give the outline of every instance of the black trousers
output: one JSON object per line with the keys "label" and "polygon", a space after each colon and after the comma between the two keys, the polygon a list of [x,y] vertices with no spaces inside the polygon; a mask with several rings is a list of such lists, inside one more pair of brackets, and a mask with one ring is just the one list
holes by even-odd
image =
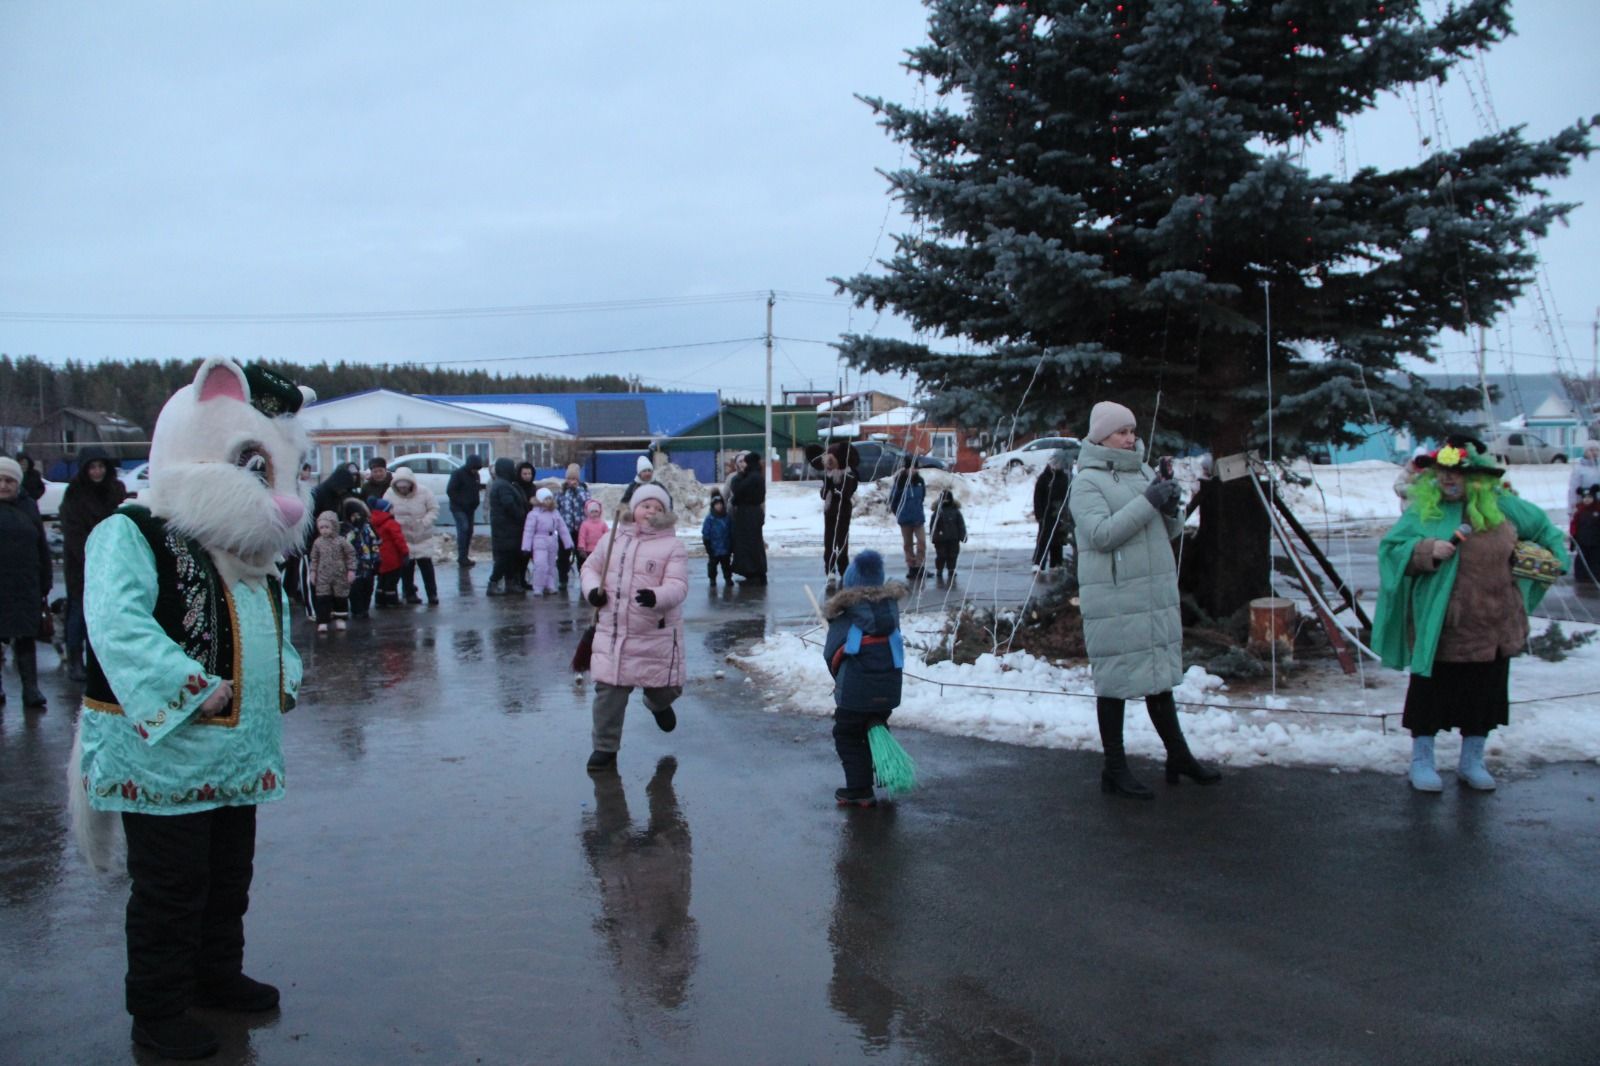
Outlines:
{"label": "black trousers", "polygon": [[[558,547],[556,570],[559,587],[563,589],[567,587],[569,580],[569,574],[576,559],[576,548]],[[573,529],[572,534],[575,542],[577,532]]]}
{"label": "black trousers", "polygon": [[836,751],[844,771],[847,788],[871,788],[874,781],[874,770],[868,738],[868,733],[872,726],[886,723],[889,715],[883,712],[869,712],[837,707],[833,729]]}
{"label": "black trousers", "polygon": [[936,574],[948,570],[952,575],[955,571],[962,543],[958,540],[936,540],[934,544],[935,552]]}
{"label": "black trousers", "polygon": [[429,558],[408,558],[400,573],[404,594],[408,599],[417,597],[416,574],[420,572],[427,599],[431,602],[437,602],[438,594],[433,559]]}
{"label": "black trousers", "polygon": [[355,578],[351,583],[349,597],[349,609],[352,616],[358,617],[367,616],[373,602],[374,578],[369,575]]}
{"label": "black trousers", "polygon": [[349,597],[335,597],[331,595],[317,594],[315,598],[314,609],[316,622],[324,625],[334,619],[342,619],[348,615],[349,605]]}
{"label": "black trousers", "polygon": [[707,555],[707,577],[710,582],[715,583],[719,566],[722,571],[726,583],[732,584],[732,555]]}
{"label": "black trousers", "polygon": [[122,814],[131,890],[126,913],[127,971],[125,982],[126,1010],[137,1017],[164,1017],[178,1014],[191,1005],[197,983],[225,979],[241,973],[244,947],[243,917],[248,908],[256,833],[256,807],[242,805],[183,815]]}
{"label": "black trousers", "polygon": [[508,587],[517,587],[522,583],[526,565],[523,553],[515,549],[504,550],[496,549],[492,551],[493,567],[489,579],[491,584],[500,580],[506,580]]}

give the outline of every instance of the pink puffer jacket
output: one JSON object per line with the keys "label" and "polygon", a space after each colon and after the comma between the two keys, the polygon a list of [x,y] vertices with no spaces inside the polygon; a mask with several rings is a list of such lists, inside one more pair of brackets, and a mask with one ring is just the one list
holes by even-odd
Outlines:
{"label": "pink puffer jacket", "polygon": [[[582,568],[581,583],[585,596],[603,582],[609,601],[599,611],[591,663],[592,675],[597,682],[621,686],[661,687],[685,685],[684,635],[681,606],[687,595],[687,552],[675,535],[676,516],[670,512],[662,515],[662,524],[642,527],[629,520],[620,524],[608,553],[604,541],[589,557]],[[656,606],[647,608],[635,602],[635,593],[643,587],[655,590]]]}

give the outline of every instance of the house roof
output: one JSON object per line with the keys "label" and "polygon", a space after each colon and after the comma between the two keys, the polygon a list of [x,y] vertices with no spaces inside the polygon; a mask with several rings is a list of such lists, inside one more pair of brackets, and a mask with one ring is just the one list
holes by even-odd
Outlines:
{"label": "house roof", "polygon": [[[723,410],[720,422],[716,413],[684,429],[664,442],[669,448],[674,443],[680,443],[690,450],[716,450],[720,443],[721,448],[760,449],[765,433],[764,418],[751,418],[742,408],[730,407]],[[775,409],[773,423],[773,445],[777,448],[793,447],[797,440],[788,433],[784,422]]]}
{"label": "house roof", "polygon": [[567,434],[567,423],[555,410],[535,405],[509,404],[498,407],[446,402],[440,399],[378,388],[319,401],[304,408],[301,417],[310,431],[338,429],[382,429],[387,430],[485,426],[506,424],[547,433]]}
{"label": "house roof", "polygon": [[632,440],[666,438],[676,435],[717,412],[719,401],[716,393],[667,392],[663,393],[566,393],[436,396],[423,397],[436,402],[465,407],[485,413],[509,406],[537,406],[554,410],[577,436],[592,440]]}

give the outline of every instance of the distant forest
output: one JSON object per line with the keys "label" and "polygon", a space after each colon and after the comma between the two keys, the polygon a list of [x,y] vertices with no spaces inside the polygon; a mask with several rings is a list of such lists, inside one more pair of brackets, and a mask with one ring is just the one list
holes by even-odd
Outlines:
{"label": "distant forest", "polygon": [[[74,407],[117,413],[150,430],[162,405],[176,390],[192,380],[200,360],[75,362],[53,365],[33,357],[14,358],[0,354],[0,426],[30,426],[60,407]],[[417,365],[320,364],[309,366],[265,360],[264,364],[297,383],[310,386],[322,400],[379,387],[406,393],[458,395],[485,393],[584,392],[626,392],[631,388],[627,377],[598,373],[581,378],[540,375],[490,373],[480,369],[440,369]]]}

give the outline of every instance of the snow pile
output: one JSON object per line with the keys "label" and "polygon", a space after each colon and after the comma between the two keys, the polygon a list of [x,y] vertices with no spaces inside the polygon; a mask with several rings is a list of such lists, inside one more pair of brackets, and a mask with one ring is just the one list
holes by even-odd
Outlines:
{"label": "snow pile", "polygon": [[[1190,745],[1199,757],[1227,768],[1274,765],[1402,773],[1409,759],[1410,738],[1399,726],[1407,676],[1368,665],[1366,688],[1336,672],[1285,679],[1277,693],[1233,691],[1222,679],[1192,666],[1175,692]],[[894,713],[894,724],[1018,745],[1098,751],[1100,742],[1088,665],[1056,665],[1021,652],[982,655],[970,665],[924,662],[922,653],[936,638],[943,619],[920,617],[906,619],[908,667],[902,706]],[[1492,732],[1487,750],[1498,766],[1523,767],[1542,762],[1600,760],[1600,696],[1513,705],[1511,726]],[[831,716],[833,684],[820,654],[821,628],[783,630],[743,653],[728,656],[768,689],[770,709]],[[1591,690],[1600,661],[1600,641],[1592,641],[1558,664],[1522,656],[1511,670],[1511,699],[1539,700]],[[1126,745],[1132,754],[1153,758],[1163,755],[1162,745],[1136,700],[1126,716]],[[1454,734],[1440,739],[1440,766],[1452,766],[1460,743]],[[1566,623],[1568,631],[1596,628]],[[1535,619],[1536,636],[1547,624]]]}

